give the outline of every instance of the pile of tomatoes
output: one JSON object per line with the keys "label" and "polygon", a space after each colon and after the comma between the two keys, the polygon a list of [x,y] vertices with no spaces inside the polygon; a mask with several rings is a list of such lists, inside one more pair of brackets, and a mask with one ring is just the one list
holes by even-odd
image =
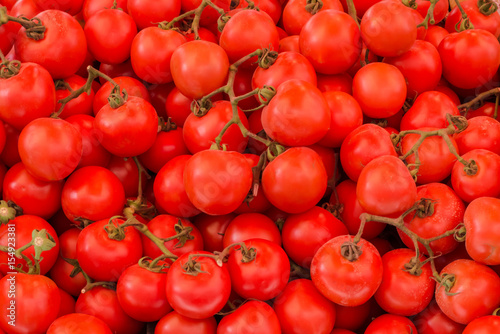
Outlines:
{"label": "pile of tomatoes", "polygon": [[0,254],[0,333],[237,334],[288,334],[495,333],[500,331],[500,174],[500,74],[500,12],[492,0],[408,0],[0,0]]}

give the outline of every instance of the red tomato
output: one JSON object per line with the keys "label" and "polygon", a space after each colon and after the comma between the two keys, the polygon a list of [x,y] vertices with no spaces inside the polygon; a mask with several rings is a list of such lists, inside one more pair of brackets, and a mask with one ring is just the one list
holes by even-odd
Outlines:
{"label": "red tomato", "polygon": [[64,179],[74,171],[80,160],[82,155],[82,136],[75,127],[66,121],[60,119],[48,118],[40,118],[31,122],[21,131],[18,144],[19,154],[26,169],[35,177],[47,181],[54,181]]}
{"label": "red tomato", "polygon": [[40,65],[33,63],[22,63],[18,74],[7,79],[0,79],[0,95],[3,97],[0,100],[0,117],[3,121],[20,132],[29,122],[38,118],[50,116],[54,112],[55,106],[55,87],[49,72]]}
{"label": "red tomato", "polygon": [[474,117],[468,120],[468,125],[465,130],[455,135],[454,137],[456,141],[460,154],[464,154],[474,149],[485,149],[500,155],[500,122],[491,117],[485,116],[477,116],[479,117]]}
{"label": "red tomato", "polygon": [[81,11],[83,4],[84,0],[69,0],[71,1],[63,0],[33,0],[37,7],[42,10],[55,9],[66,12],[73,16],[77,14]]}
{"label": "red tomato", "polygon": [[[186,38],[181,34],[173,30],[164,30],[158,27],[148,27],[137,34],[134,38],[131,47],[131,62],[135,73],[142,79],[150,83],[157,84],[167,83],[172,81],[172,76],[170,70],[170,63],[172,55],[175,49],[186,42]],[[161,48],[156,47],[160,44],[166,46]],[[134,2],[138,3],[139,1],[129,1],[129,5]],[[151,11],[156,13],[157,8],[155,6],[155,11]],[[166,19],[164,17],[158,21]],[[169,0],[163,2],[169,2]]]}
{"label": "red tomato", "polygon": [[[83,271],[93,278],[98,281],[105,281],[116,282],[124,270],[137,262],[142,256],[142,251],[141,234],[131,226],[125,228],[124,232],[125,236],[122,240],[110,238],[105,229],[108,223],[109,219],[105,219],[96,222],[88,226],[80,233],[77,243],[77,259]],[[113,226],[122,225],[124,221],[119,219],[113,219]]]}
{"label": "red tomato", "polygon": [[[190,233],[192,239],[186,238],[187,240],[178,238],[164,242],[165,247],[171,251],[175,255],[180,256],[189,252],[199,251],[203,250],[203,240],[201,235],[197,228],[192,223],[187,220],[178,218],[174,216],[162,214],[155,217],[147,224],[148,229],[159,238],[168,238],[180,233],[181,226],[175,226],[180,224],[184,227],[189,227],[192,229]],[[142,243],[144,251],[144,255],[153,258],[153,259],[162,255],[162,251],[148,238],[146,236],[142,236]]]}
{"label": "red tomato", "polygon": [[[335,304],[336,317],[335,324],[335,330],[330,334],[352,334],[349,330],[355,331],[359,329],[367,320],[370,316],[371,306],[376,304],[372,298],[369,301],[363,304],[356,306],[343,306]],[[348,332],[339,332],[343,330]]]}
{"label": "red tomato", "polygon": [[[267,48],[273,51],[278,51],[279,45],[279,35],[275,24],[271,18],[267,13],[261,11],[247,10],[243,10],[231,16],[231,18],[224,27],[220,36],[219,44],[226,52],[231,63],[235,62],[258,49]],[[257,60],[257,57],[253,57],[242,65],[248,67]]]}
{"label": "red tomato", "polygon": [[[140,80],[134,71],[130,59],[127,60],[118,64],[112,64],[100,63],[99,67],[99,71],[107,75],[112,78],[122,77],[126,77]],[[105,78],[99,77],[98,79],[100,84],[103,85],[108,82]],[[94,80],[93,84],[96,82]]]}
{"label": "red tomato", "polygon": [[443,39],[438,48],[439,53],[442,60],[443,68],[443,77],[453,85],[460,88],[475,88],[491,80],[498,69],[500,62],[500,46],[494,35],[487,31],[478,29],[472,29],[448,35]]}
{"label": "red tomato", "polygon": [[[217,11],[209,6],[206,7],[201,16],[200,23],[205,26],[216,22],[220,15]],[[186,12],[197,8],[201,4],[202,0],[181,0],[182,12]],[[229,10],[231,2],[230,0],[215,0],[211,2],[217,6],[225,11]]]}
{"label": "red tomato", "polygon": [[75,306],[76,302],[73,296],[72,296],[60,288],[59,287],[60,299],[60,306],[59,311],[57,317],[58,318],[75,312]]}
{"label": "red tomato", "polygon": [[280,39],[279,44],[279,53],[286,52],[295,52],[300,53],[299,39],[299,35],[293,35]]}
{"label": "red tomato", "polygon": [[345,172],[352,181],[357,181],[363,169],[369,162],[378,157],[385,155],[390,155],[396,157],[397,155],[389,135],[383,128],[374,124],[363,124],[349,133],[342,143],[340,153],[340,161]]}
{"label": "red tomato", "polygon": [[355,75],[363,66],[367,64],[366,60],[367,56],[367,51],[368,53],[368,63],[378,62],[379,61],[379,57],[372,52],[369,51],[364,43],[361,45],[363,45],[362,50],[357,60],[353,65],[347,72],[351,77],[355,76]]}
{"label": "red tomato", "polygon": [[111,153],[120,157],[131,157],[142,154],[151,148],[155,142],[158,130],[158,118],[154,108],[148,101],[131,95],[124,104],[114,110],[109,104],[102,107],[96,116],[94,124],[98,135],[99,140],[103,147]]}
{"label": "red tomato", "polygon": [[463,164],[457,161],[453,167],[451,177],[451,182],[453,188],[460,198],[466,202],[471,202],[475,199],[483,196],[496,197],[500,196],[500,156],[490,151],[482,149],[474,149],[463,155],[462,158],[469,162],[473,160],[477,166],[477,172],[475,169],[471,170],[465,168]]}
{"label": "red tomato", "polygon": [[[218,39],[213,32],[205,28],[201,27],[199,27],[198,32],[200,39],[205,41],[212,42],[216,44],[218,44]],[[190,32],[192,33],[185,33],[184,36],[185,37],[187,41],[191,41],[195,40],[195,36],[194,32]],[[207,9],[202,12],[204,13],[210,9],[209,5]]]}
{"label": "red tomato", "polygon": [[90,315],[78,313],[72,313],[59,318],[54,321],[47,330],[47,334],[62,334],[69,333],[69,331],[74,334],[84,334],[90,332],[97,334],[112,334],[112,332],[106,324],[105,322],[98,318]]}
{"label": "red tomato", "polygon": [[132,42],[137,33],[137,27],[132,17],[123,11],[115,9],[105,9],[97,12],[89,18],[86,22],[84,30],[88,45],[89,50],[96,60],[108,64],[118,64],[127,60],[130,56]]}
{"label": "red tomato", "polygon": [[383,62],[393,65],[399,69],[405,78],[407,85],[407,95],[412,98],[417,96],[426,91],[432,90],[437,86],[442,74],[442,66],[438,51],[431,43],[421,40],[417,40],[408,51],[396,57],[384,58]]}
{"label": "red tomato", "polygon": [[500,221],[500,199],[489,197],[481,197],[474,200],[470,203],[465,211],[463,220],[466,228],[466,249],[471,258],[480,263],[488,265],[500,265],[500,254],[495,245],[496,245],[500,236],[496,227]]}
{"label": "red tomato", "polygon": [[357,197],[360,204],[368,213],[381,216],[398,216],[414,205],[417,198],[417,188],[413,179],[404,163],[398,158],[391,156],[383,156],[370,161],[362,171],[358,180],[356,191]]}
{"label": "red tomato", "polygon": [[317,74],[317,83],[318,89],[324,93],[331,91],[339,91],[344,92],[352,96],[352,83],[353,79],[350,74],[346,73],[343,73],[335,75],[327,75]]}
{"label": "red tomato", "polygon": [[123,310],[120,305],[117,297],[117,293],[113,290],[98,286],[85,293],[82,293],[77,300],[75,309],[77,313],[85,314],[94,316],[103,321],[110,328],[112,333],[117,334],[139,334],[144,324],[129,317]]}
{"label": "red tomato", "polygon": [[129,0],[127,3],[127,8],[128,12],[137,25],[139,30],[149,27],[155,26],[158,22],[165,21],[170,21],[179,15],[181,11],[181,0],[168,0],[156,1],[155,3],[154,10],[147,2],[140,0]]}
{"label": "red tomato", "polygon": [[[225,265],[219,266],[214,259],[204,256],[213,254],[202,251],[196,251],[185,254],[175,261],[168,271],[166,285],[166,292],[167,298],[170,304],[175,311],[184,316],[194,319],[203,319],[211,317],[221,310],[228,300],[231,290],[231,284],[228,270]],[[186,268],[189,264],[190,271]],[[191,259],[190,255],[195,255]]]}
{"label": "red tomato", "polygon": [[316,253],[311,264],[311,277],[314,284],[321,293],[330,300],[337,304],[345,306],[357,306],[366,302],[374,295],[380,284],[382,279],[382,270],[383,266],[381,258],[376,248],[371,243],[361,238],[357,245],[361,248],[361,253],[356,260],[350,261],[343,256],[341,252],[341,247],[347,242],[352,242],[352,236],[345,235],[335,237],[323,245]]}
{"label": "red tomato", "polygon": [[393,57],[401,55],[409,50],[416,40],[417,36],[417,24],[412,13],[411,9],[396,1],[386,0],[377,3],[370,7],[363,16],[360,25],[360,29],[363,40],[369,50],[377,55],[384,57]]}
{"label": "red tomato", "polygon": [[203,319],[193,319],[183,316],[175,311],[173,311],[163,317],[157,324],[155,328],[155,334],[167,334],[171,333],[182,334],[190,334],[194,333],[203,334],[216,334],[217,326],[216,321],[214,317]]}
{"label": "red tomato", "polygon": [[184,174],[184,184],[188,198],[198,210],[211,215],[220,215],[227,214],[238,208],[246,197],[252,185],[252,173],[251,166],[242,154],[236,152],[213,150],[206,150],[197,153],[190,158],[185,165]]}
{"label": "red tomato", "polygon": [[[487,15],[485,15],[479,7],[478,1],[468,0],[461,2],[461,6],[468,18],[471,25],[473,25],[474,29],[480,29],[488,31],[493,34],[496,38],[500,37],[500,13],[495,11]],[[445,24],[445,28],[451,33],[456,33],[455,26],[460,26],[460,22],[462,19],[462,15],[458,7],[452,9],[447,17]]]}
{"label": "red tomato", "polygon": [[[475,110],[469,110],[469,111],[466,116],[468,120],[469,119],[479,116],[485,116],[494,117],[495,103],[489,102],[485,102],[483,106],[480,107]],[[500,113],[497,113],[496,121],[500,121]]]}
{"label": "red tomato", "polygon": [[[76,297],[80,295],[82,289],[86,286],[87,282],[85,278],[82,273],[79,273],[73,277],[71,277],[72,271],[74,270],[74,266],[59,256],[49,272],[51,278],[57,285],[61,289],[62,289],[69,294]],[[76,254],[71,258],[76,260]]]}
{"label": "red tomato", "polygon": [[224,249],[223,242],[224,233],[228,226],[235,216],[234,214],[230,214],[218,216],[212,216],[204,214],[199,214],[194,219],[194,224],[199,230],[203,237],[204,247],[205,250],[211,252],[219,251],[220,252]]}
{"label": "red tomato", "polygon": [[331,117],[330,129],[327,133],[318,143],[318,144],[329,147],[337,148],[341,147],[343,141],[352,131],[362,125],[363,121],[363,114],[360,105],[353,97],[346,93],[341,91],[325,91],[323,94],[330,109]]}
{"label": "red tomato", "polygon": [[64,181],[42,181],[32,176],[27,170],[22,163],[18,163],[8,170],[3,181],[3,200],[8,201],[12,201],[23,209],[23,214],[35,215],[45,219],[49,219],[58,211],[61,206],[60,199]]}
{"label": "red tomato", "polygon": [[260,334],[264,333],[269,334],[278,334],[282,333],[277,315],[271,306],[261,301],[251,300],[242,305],[232,313],[224,317],[219,324],[217,330],[217,334],[226,334],[237,333],[244,328],[246,334]]}
{"label": "red tomato", "polygon": [[[193,99],[187,97],[182,94],[177,87],[174,87],[170,93],[169,93],[165,102],[165,107],[167,115],[176,125],[180,127],[184,127],[185,119],[192,113],[190,107]],[[211,100],[214,101],[214,99]]]}
{"label": "red tomato", "polygon": [[60,293],[55,283],[50,279],[41,275],[31,275],[19,273],[14,273],[3,277],[0,281],[0,328],[4,330],[8,333],[16,334],[27,333],[45,333],[52,322],[57,318],[60,302]]}
{"label": "red tomato", "polygon": [[[309,148],[303,147],[296,147],[289,149],[280,155],[267,165],[262,174],[262,187],[265,194],[269,201],[279,209],[289,213],[301,213],[315,206],[320,200],[325,192],[327,185],[327,176],[325,168],[318,154]],[[295,196],[298,192],[302,195],[299,197]]]}
{"label": "red tomato", "polygon": [[[84,114],[88,115],[92,115],[92,104],[94,97],[94,93],[91,88],[90,94],[85,93],[85,92],[76,98],[71,100],[65,105],[63,110],[59,117],[65,119],[73,115]],[[72,75],[71,77],[65,78],[63,82],[67,84],[73,91],[79,89],[86,84],[87,80],[77,75]],[[70,91],[67,87],[63,86],[58,86],[56,92],[56,100],[58,101],[65,98],[70,95]],[[60,109],[61,105],[60,103],[56,103],[56,112]]]}
{"label": "red tomato", "polygon": [[[385,118],[395,115],[403,107],[407,93],[405,78],[399,69],[395,66],[383,63],[371,63],[359,69],[353,79],[353,96],[359,104],[364,114],[369,117],[376,118]],[[384,81],[384,85],[379,84]]]}
{"label": "red tomato", "polygon": [[[110,9],[113,5],[113,0],[85,0],[83,5],[82,12],[84,20],[87,21],[93,15],[102,9]],[[117,0],[117,8],[121,8],[125,12],[127,12],[127,0]]]}
{"label": "red tomato", "polygon": [[135,264],[124,270],[117,282],[117,294],[118,300],[125,313],[137,320],[145,322],[152,322],[160,319],[172,310],[171,306],[168,303],[165,290],[167,275],[167,269],[160,272],[153,272],[140,266],[139,264]]}
{"label": "red tomato", "polygon": [[205,41],[195,41],[185,43],[177,48],[172,55],[170,63],[170,68],[173,80],[176,86],[183,95],[193,99],[199,99],[220,87],[225,83],[229,68],[229,60],[227,55],[223,48],[213,43]]}
{"label": "red tomato", "polygon": [[366,329],[364,333],[367,334],[412,334],[417,333],[415,326],[412,321],[405,317],[391,314],[384,314],[373,320],[370,324]]}
{"label": "red tomato", "polygon": [[[374,296],[377,302],[386,312],[397,315],[406,316],[412,316],[424,310],[433,298],[435,283],[430,263],[426,263],[419,268],[419,272],[415,274],[411,272],[407,271],[407,265],[414,261],[416,255],[415,251],[405,248],[393,250],[387,253],[382,257],[383,271],[382,282]],[[426,258],[419,258],[419,261],[424,261]]]}
{"label": "red tomato", "polygon": [[[125,76],[119,76],[117,77],[113,77],[113,80],[119,85],[121,90],[125,90],[129,97],[134,96],[142,98],[150,103],[150,98],[149,93],[146,87],[138,80],[134,78]],[[108,104],[108,98],[111,93],[114,86],[109,82],[105,82],[100,89],[96,92],[95,97],[93,103],[93,109],[94,115],[97,115],[102,107]]]}
{"label": "red tomato", "polygon": [[314,207],[303,213],[289,215],[286,219],[282,229],[283,241],[283,247],[291,259],[299,265],[306,268],[310,268],[312,259],[320,247],[328,241],[336,236],[345,235],[349,233],[346,227],[328,211],[320,207]]}
{"label": "red tomato", "polygon": [[339,0],[328,0],[322,1],[321,5],[318,5],[316,9],[311,8],[311,3],[304,0],[289,0],[283,10],[283,15],[282,19],[284,28],[289,35],[299,35],[304,25],[318,12],[331,9],[343,12],[343,7]]}
{"label": "red tomato", "polygon": [[166,105],[166,100],[169,94],[175,87],[174,82],[169,82],[171,83],[156,85],[151,85],[147,88],[150,95],[151,103],[155,109],[159,117],[163,117],[164,121],[168,119],[166,112],[165,103]]}
{"label": "red tomato", "polygon": [[[213,107],[203,116],[199,117],[192,113],[186,118],[183,128],[183,135],[184,143],[192,154],[209,149],[214,142],[216,138],[224,127],[232,119],[232,104],[228,101],[218,101],[213,103]],[[227,150],[232,151],[237,151],[241,153],[244,151],[248,142],[248,137],[243,136],[238,125],[233,123],[222,136],[221,145],[227,145]],[[246,116],[238,107],[238,114],[245,128],[249,127]]]}
{"label": "red tomato", "polygon": [[[424,40],[430,43],[437,49],[440,43],[449,32],[441,26],[433,25],[427,29],[427,33]],[[424,1],[422,1],[422,3],[427,3]],[[442,2],[446,0],[444,0],[439,1]]]}
{"label": "red tomato", "polygon": [[60,79],[68,77],[75,74],[85,60],[87,49],[87,42],[82,28],[76,19],[69,14],[58,10],[46,10],[36,16],[43,24],[46,28],[43,39],[37,41],[27,37],[25,27],[19,30],[15,44],[15,52],[22,62],[33,62],[43,66],[51,75],[55,79]]}
{"label": "red tomato", "polygon": [[469,334],[492,333],[496,331],[500,326],[500,317],[495,315],[489,315],[474,320],[467,325],[462,334]]}
{"label": "red tomato", "polygon": [[335,307],[333,303],[327,299],[317,290],[312,281],[305,279],[299,279],[288,283],[284,290],[275,300],[273,306],[280,322],[282,333],[298,334],[321,333],[330,333],[334,327],[336,316]]}
{"label": "red tomato", "polygon": [[245,260],[248,254],[243,254],[243,250],[239,248],[232,253],[228,259],[227,266],[230,275],[232,288],[241,297],[247,299],[257,299],[263,301],[269,300],[277,296],[285,287],[288,281],[290,273],[290,264],[287,256],[285,252],[281,247],[270,241],[262,239],[250,239],[244,242],[250,254],[252,254],[251,248],[255,256],[251,261]]}
{"label": "red tomato", "polygon": [[[252,1],[259,10],[268,14],[272,19],[275,24],[277,24],[281,16],[282,6],[279,0],[256,0]],[[246,0],[242,0],[236,8],[245,8],[250,4]]]}
{"label": "red tomato", "polygon": [[[263,127],[266,133],[273,139],[286,146],[305,146],[314,144],[324,137],[330,129],[330,120],[331,122],[330,110],[326,101],[321,92],[311,83],[298,79],[291,79],[280,85],[276,94],[268,105],[263,109],[261,118]],[[314,113],[310,112],[314,109]]]}
{"label": "red tomato", "polygon": [[465,327],[464,325],[456,323],[445,315],[434,300],[432,300],[428,307],[420,313],[416,315],[413,319],[413,323],[414,323],[419,334],[452,334],[461,333]]}
{"label": "red tomato", "polygon": [[446,114],[449,114],[453,116],[458,116],[459,112],[454,102],[444,93],[437,91],[429,91],[423,93],[417,97],[411,108],[405,113],[401,121],[400,127],[401,131],[414,130],[425,127],[444,128],[448,126],[446,119]]}
{"label": "red tomato", "polygon": [[[442,21],[445,17],[448,12],[449,2],[448,0],[438,0],[435,6],[433,11],[434,23],[429,22],[430,24],[427,33],[429,33],[431,28],[436,26],[432,25],[438,23]],[[417,6],[416,10],[420,13],[423,18],[427,15],[430,4],[431,3],[423,0],[416,0],[415,2]]]}
{"label": "red tomato", "polygon": [[491,268],[471,260],[455,260],[442,269],[440,274],[441,278],[445,275],[451,278],[447,281],[448,286],[437,285],[435,293],[437,303],[443,312],[451,319],[461,324],[467,324],[475,319],[492,313],[497,308],[500,303],[500,278]]}
{"label": "red tomato", "polygon": [[264,215],[259,213],[245,213],[237,216],[232,220],[225,230],[223,240],[223,247],[225,248],[235,243],[243,242],[249,239],[259,238],[270,241],[281,247],[281,237],[280,232],[276,224],[271,219]]}
{"label": "red tomato", "polygon": [[147,173],[144,172],[139,176],[139,171],[137,166],[133,159],[129,159],[115,156],[112,157],[106,168],[115,174],[121,182],[125,192],[126,197],[138,197],[139,179],[138,177],[142,177],[142,191],[146,187]]}
{"label": "red tomato", "polygon": [[361,35],[358,27],[353,19],[347,14],[333,9],[329,9],[314,15],[304,26],[299,36],[300,51],[313,65],[317,72],[324,74],[338,74],[347,71],[358,60],[362,47]]}
{"label": "red tomato", "polygon": [[76,219],[81,218],[93,221],[105,219],[121,214],[125,201],[125,196],[122,184],[118,178],[110,171],[102,167],[94,166],[88,166],[80,169],[73,173],[67,180],[63,188],[61,197],[62,207],[66,216],[73,222],[78,224]]}

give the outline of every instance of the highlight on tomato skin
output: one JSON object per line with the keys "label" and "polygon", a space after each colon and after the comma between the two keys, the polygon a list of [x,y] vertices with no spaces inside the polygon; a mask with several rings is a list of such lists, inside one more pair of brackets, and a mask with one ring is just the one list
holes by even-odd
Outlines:
{"label": "highlight on tomato skin", "polygon": [[0,333],[198,334],[442,334],[496,332],[500,303],[500,111],[500,14],[498,1],[395,0],[163,0],[0,0],[0,323]]}

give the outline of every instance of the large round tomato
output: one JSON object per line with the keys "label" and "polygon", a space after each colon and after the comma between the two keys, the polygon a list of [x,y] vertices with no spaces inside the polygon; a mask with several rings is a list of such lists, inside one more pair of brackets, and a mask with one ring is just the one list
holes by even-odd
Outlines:
{"label": "large round tomato", "polygon": [[[482,9],[479,6],[483,4],[473,0],[461,1],[461,7],[466,14],[470,22],[470,24],[474,26],[474,29],[480,29],[488,31],[493,34],[496,38],[500,37],[500,13],[496,11],[487,15],[483,13],[483,9],[487,9],[487,7]],[[455,33],[457,24],[460,26],[462,16],[460,8],[456,7],[452,9],[447,17],[445,24],[445,28],[451,33]]]}
{"label": "large round tomato", "polygon": [[483,317],[475,319],[467,325],[462,334],[473,334],[488,333],[492,333],[496,331],[500,328],[500,317],[496,315],[488,315]]}
{"label": "large round tomato", "polygon": [[460,154],[464,154],[474,149],[485,149],[500,155],[500,122],[493,118],[488,116],[478,116],[469,119],[467,128],[454,136],[459,150]]}
{"label": "large round tomato", "polygon": [[225,248],[235,243],[242,242],[251,239],[258,238],[267,240],[273,242],[279,246],[281,246],[281,237],[280,232],[276,224],[271,219],[264,215],[259,213],[245,213],[237,216],[232,220],[225,230],[223,240],[223,247]]}
{"label": "large round tomato", "polygon": [[148,3],[141,0],[131,0],[127,2],[127,8],[128,12],[138,26],[138,29],[144,29],[148,27],[156,26],[158,22],[166,21],[170,21],[181,13],[181,0],[164,0],[155,2],[154,9]]}
{"label": "large round tomato", "polygon": [[411,320],[405,317],[397,315],[391,314],[385,314],[380,316],[373,320],[365,330],[364,334],[412,334],[417,333],[415,326]]}
{"label": "large round tomato", "polygon": [[216,334],[217,329],[217,325],[216,321],[214,317],[210,317],[205,319],[193,319],[182,315],[175,311],[172,311],[159,320],[155,328],[155,334],[168,334],[172,333],[181,334],[190,334],[194,333],[201,334]]}
{"label": "large round tomato", "polygon": [[[314,3],[303,0],[289,0],[286,4],[283,10],[283,27],[289,35],[299,35],[303,27],[313,16],[315,10],[310,7]],[[326,0],[316,4],[318,9],[316,11],[318,12],[330,9],[341,11],[344,11],[342,5],[339,0]]]}
{"label": "large round tomato", "polygon": [[269,334],[278,334],[282,333],[277,315],[271,306],[261,301],[251,300],[242,305],[232,313],[224,317],[217,328],[217,334],[227,334],[238,333],[240,330],[245,329],[245,334],[260,334],[264,333]]}
{"label": "large round tomato", "polygon": [[[120,87],[121,91],[125,90],[130,98],[132,96],[139,97],[149,102],[151,101],[148,89],[146,87],[143,83],[134,77],[124,76],[113,76],[113,80]],[[108,99],[114,87],[112,83],[108,81],[105,81],[96,93],[94,98],[93,105],[93,112],[95,116],[97,115],[103,106],[108,105]]]}
{"label": "large round tomato", "polygon": [[446,316],[441,310],[437,304],[435,300],[432,300],[428,307],[420,313],[413,318],[413,322],[415,326],[420,334],[452,334],[461,333],[465,327],[464,325],[457,323]]}
{"label": "large round tomato", "polygon": [[98,318],[91,315],[84,314],[78,313],[72,313],[59,318],[51,324],[47,331],[47,334],[65,334],[70,332],[73,334],[84,334],[90,332],[94,334],[112,334],[112,332],[109,328],[105,322]]}

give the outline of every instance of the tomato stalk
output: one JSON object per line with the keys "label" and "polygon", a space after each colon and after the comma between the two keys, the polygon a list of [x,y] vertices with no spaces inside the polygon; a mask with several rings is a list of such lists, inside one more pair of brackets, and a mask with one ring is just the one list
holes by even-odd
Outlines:
{"label": "tomato stalk", "polygon": [[[471,109],[476,109],[483,105],[484,101],[485,100],[490,97],[494,95],[496,95],[497,100],[500,95],[500,87],[496,87],[492,89],[482,93],[478,95],[473,99],[466,103],[464,103],[458,106],[459,111],[466,116],[467,116],[468,111]],[[496,114],[495,112],[494,118],[496,118]]]}
{"label": "tomato stalk", "polygon": [[164,270],[170,267],[164,264],[159,264],[160,262],[165,260],[168,259],[166,255],[162,255],[158,257],[154,259],[153,259],[149,257],[144,257],[139,260],[138,265],[142,268],[146,269],[152,272],[165,274],[167,272]]}
{"label": "tomato stalk", "polygon": [[356,9],[353,0],[346,0],[347,5],[348,9],[348,13],[353,19],[356,23],[359,29],[360,26],[359,21],[358,19]]}
{"label": "tomato stalk", "polygon": [[25,34],[26,32],[27,37],[36,40],[40,40],[44,38],[44,34],[46,27],[42,23],[40,19],[35,17],[36,18],[29,19],[23,16],[15,17],[11,16],[7,14],[7,7],[0,7],[0,26],[10,21],[18,23],[22,25],[26,29]]}
{"label": "tomato stalk", "polygon": [[22,209],[18,206],[13,203],[15,202],[9,201],[7,202],[2,200],[1,202],[0,200],[0,225],[2,224],[6,224],[10,221],[16,218],[17,216],[22,215]]}
{"label": "tomato stalk", "polygon": [[487,0],[478,0],[477,4],[480,12],[481,13],[484,15],[488,16],[494,14],[498,9],[498,5],[495,1]]}
{"label": "tomato stalk", "polygon": [[321,10],[323,6],[323,2],[320,0],[307,0],[305,8],[310,14],[314,15]]}
{"label": "tomato stalk", "polygon": [[108,101],[112,108],[117,108],[122,105],[127,101],[128,95],[126,90],[122,90],[118,84],[111,78],[105,74],[99,71],[91,66],[88,66],[87,69],[88,73],[87,82],[83,86],[76,90],[71,91],[69,95],[65,98],[58,101],[61,105],[60,109],[56,112],[51,115],[51,117],[56,118],[61,114],[66,104],[72,100],[76,98],[85,92],[88,96],[91,93],[92,83],[96,78],[100,77],[110,82],[114,86],[108,98]]}
{"label": "tomato stalk", "polygon": [[470,20],[468,16],[461,5],[459,0],[454,0],[456,5],[461,13],[462,19],[455,25],[455,29],[458,33],[459,32],[470,29],[474,29],[474,26]]}
{"label": "tomato stalk", "polygon": [[439,0],[430,0],[430,5],[429,7],[426,15],[423,22],[419,23],[417,26],[417,28],[421,27],[425,27],[425,29],[428,29],[429,25],[429,22],[431,25],[435,24],[434,13],[434,9],[436,5]]}
{"label": "tomato stalk", "polygon": [[3,79],[7,79],[16,75],[19,73],[21,66],[21,62],[17,60],[10,61],[6,59],[1,50],[0,51],[0,61],[1,59],[0,68],[0,78]]}

